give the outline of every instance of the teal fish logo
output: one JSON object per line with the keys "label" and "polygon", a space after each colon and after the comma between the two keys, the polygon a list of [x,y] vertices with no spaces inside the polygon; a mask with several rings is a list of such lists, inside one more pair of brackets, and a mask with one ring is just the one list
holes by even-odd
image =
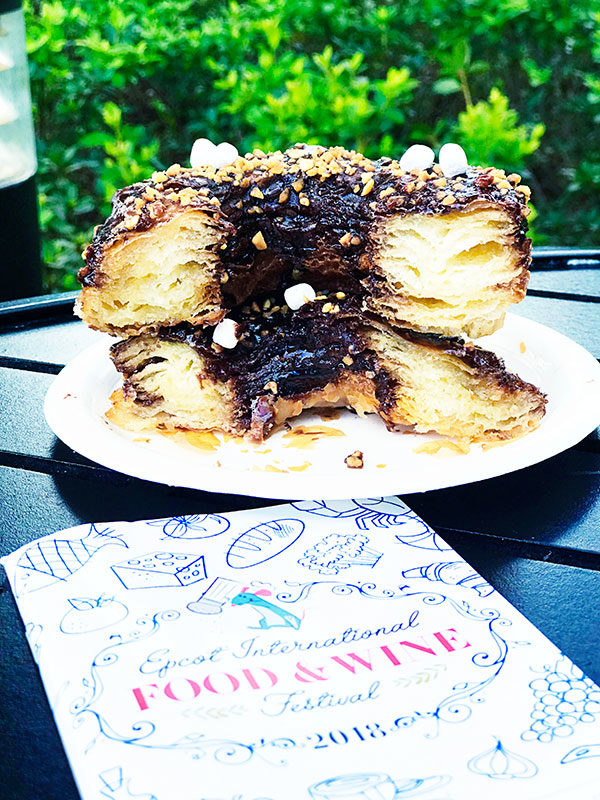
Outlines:
{"label": "teal fish logo", "polygon": [[241,592],[234,596],[232,600],[232,604],[237,606],[242,605],[248,605],[258,613],[260,618],[257,626],[250,626],[248,627],[265,630],[276,627],[290,627],[295,629],[299,629],[301,624],[301,619],[290,612],[264,599],[264,595],[272,594],[266,590],[258,590],[256,593],[248,592],[245,587]]}

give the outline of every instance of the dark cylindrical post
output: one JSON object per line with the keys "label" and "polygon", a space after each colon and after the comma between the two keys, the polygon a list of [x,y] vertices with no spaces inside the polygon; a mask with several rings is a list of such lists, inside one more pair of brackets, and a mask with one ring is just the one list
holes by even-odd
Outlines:
{"label": "dark cylindrical post", "polygon": [[35,175],[37,166],[26,53],[24,20],[21,0],[0,0],[0,300],[41,294],[40,246]]}

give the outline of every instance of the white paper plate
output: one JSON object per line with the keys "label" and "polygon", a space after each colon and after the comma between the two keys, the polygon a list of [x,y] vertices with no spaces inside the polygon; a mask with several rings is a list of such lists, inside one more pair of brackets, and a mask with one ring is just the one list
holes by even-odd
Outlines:
{"label": "white paper plate", "polygon": [[[540,462],[576,444],[600,423],[600,365],[589,353],[568,338],[540,324],[515,315],[507,315],[505,327],[480,343],[504,358],[509,369],[541,388],[548,396],[547,412],[539,428],[527,437],[487,451],[473,445],[468,454],[449,453],[444,447],[439,455],[415,453],[415,447],[438,436],[388,432],[379,417],[360,418],[345,410],[338,419],[323,421],[318,412],[309,412],[292,421],[292,427],[314,425],[337,434],[309,440],[279,430],[260,447],[236,440],[224,442],[220,436],[216,450],[207,451],[159,434],[133,434],[112,426],[104,417],[111,393],[120,381],[107,353],[112,341],[108,337],[83,351],[60,372],[47,393],[44,412],[52,431],[73,450],[100,464],[126,474],[151,481],[214,492],[280,499],[332,499],[412,493],[459,485],[498,476]],[[357,449],[364,453],[364,469],[348,469],[343,459]],[[308,449],[298,449],[298,441],[311,445]]]}

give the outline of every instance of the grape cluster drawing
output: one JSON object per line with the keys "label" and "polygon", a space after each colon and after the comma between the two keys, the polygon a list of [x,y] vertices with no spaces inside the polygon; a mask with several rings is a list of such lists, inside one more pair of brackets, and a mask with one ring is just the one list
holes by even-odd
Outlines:
{"label": "grape cluster drawing", "polygon": [[577,667],[565,656],[561,656],[555,664],[547,667],[540,676],[531,681],[529,685],[533,693],[535,701],[531,714],[531,725],[520,737],[525,741],[551,742],[555,737],[568,737],[574,732],[574,727],[580,723],[592,723],[600,717],[600,689]]}

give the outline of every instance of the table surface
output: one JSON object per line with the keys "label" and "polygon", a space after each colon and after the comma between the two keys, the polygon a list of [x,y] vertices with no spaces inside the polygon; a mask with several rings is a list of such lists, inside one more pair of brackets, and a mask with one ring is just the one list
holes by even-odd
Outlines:
{"label": "table surface", "polygon": [[[493,585],[592,678],[600,682],[600,438],[598,429],[573,448],[547,461],[515,473],[476,484],[402,497]],[[0,303],[0,556],[34,539],[82,522],[152,518],[182,514],[230,511],[262,505],[269,501],[174,488],[141,481],[93,464],[58,441],[46,425],[42,411],[43,398],[57,371],[98,336],[72,317],[73,294]],[[8,584],[2,570],[0,589],[0,728],[3,746],[0,761],[0,796],[5,800],[77,800],[78,796]],[[572,338],[600,359],[600,251],[536,250],[528,297],[514,312],[548,325]]]}

